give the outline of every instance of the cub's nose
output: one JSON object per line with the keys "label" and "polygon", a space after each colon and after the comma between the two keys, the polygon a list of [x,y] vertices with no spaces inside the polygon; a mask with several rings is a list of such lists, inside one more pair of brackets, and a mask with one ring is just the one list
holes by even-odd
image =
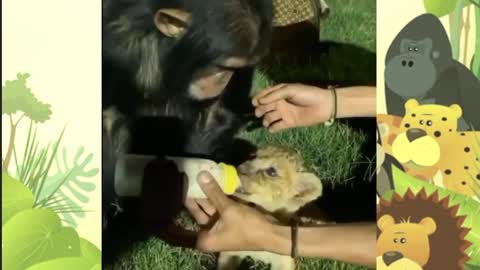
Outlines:
{"label": "cub's nose", "polygon": [[403,254],[397,251],[391,251],[383,254],[382,258],[385,264],[388,266],[397,261],[403,258],[404,257]]}
{"label": "cub's nose", "polygon": [[242,164],[237,167],[237,172],[241,174],[247,174],[247,166],[246,164]]}
{"label": "cub's nose", "polygon": [[412,128],[407,131],[407,134],[406,134],[409,141],[412,142],[417,139],[418,139],[427,135],[427,133],[422,129],[416,128]]}

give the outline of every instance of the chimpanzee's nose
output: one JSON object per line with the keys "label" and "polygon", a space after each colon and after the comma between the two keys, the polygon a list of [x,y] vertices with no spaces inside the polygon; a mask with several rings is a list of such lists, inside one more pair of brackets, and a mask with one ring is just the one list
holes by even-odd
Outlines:
{"label": "chimpanzee's nose", "polygon": [[385,264],[388,266],[397,261],[403,258],[404,257],[403,254],[397,251],[391,251],[383,254],[382,258]]}
{"label": "chimpanzee's nose", "polygon": [[414,63],[414,61],[410,60],[409,61],[405,60],[402,61],[402,66],[404,66],[404,67],[408,65],[408,67],[413,67]]}
{"label": "chimpanzee's nose", "polygon": [[427,133],[422,129],[417,128],[413,128],[408,130],[406,135],[409,142],[412,142],[417,139],[423,137],[427,135]]}

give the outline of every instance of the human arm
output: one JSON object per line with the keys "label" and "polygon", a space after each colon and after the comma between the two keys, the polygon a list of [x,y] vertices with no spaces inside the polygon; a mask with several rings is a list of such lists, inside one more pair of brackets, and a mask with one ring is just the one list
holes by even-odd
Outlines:
{"label": "human arm", "polygon": [[[199,177],[199,182],[202,189],[207,196],[210,203],[208,212],[201,213],[204,204],[191,208],[191,204],[186,206],[199,223],[213,225],[209,227],[203,227],[198,237],[196,246],[201,250],[210,252],[251,250],[256,251],[267,251],[290,256],[291,244],[291,238],[290,227],[274,225],[267,220],[264,215],[252,208],[235,202],[227,198],[210,175],[202,173]],[[376,228],[374,223],[370,224],[330,225],[315,227],[301,227],[298,231],[298,255],[309,257],[322,257],[371,266],[375,266],[376,246]]]}
{"label": "human arm", "polygon": [[[376,262],[376,225],[373,223],[355,223],[351,224],[338,224],[326,225],[315,227],[301,227],[298,231],[298,255],[306,257],[321,257],[353,263],[375,268]],[[265,245],[264,249],[276,253],[286,255],[290,255],[291,249],[291,229],[287,226],[280,226],[274,225],[259,241]]]}
{"label": "human arm", "polygon": [[251,101],[256,108],[255,113],[257,117],[263,118],[263,124],[272,132],[276,132],[287,128],[308,126],[322,123],[328,120],[333,116],[337,118],[368,117],[376,117],[376,87],[359,86],[340,88],[336,89],[336,99],[333,90],[300,84],[280,84],[264,90],[257,94]]}

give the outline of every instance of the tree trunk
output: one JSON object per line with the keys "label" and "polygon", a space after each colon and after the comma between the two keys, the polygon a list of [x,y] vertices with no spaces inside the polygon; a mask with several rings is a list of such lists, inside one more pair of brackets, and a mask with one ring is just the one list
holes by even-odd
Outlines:
{"label": "tree trunk", "polygon": [[9,143],[4,161],[2,167],[2,172],[7,172],[10,160],[13,152],[13,148],[15,139],[16,131],[16,126],[13,122],[11,115],[10,118],[10,134]]}

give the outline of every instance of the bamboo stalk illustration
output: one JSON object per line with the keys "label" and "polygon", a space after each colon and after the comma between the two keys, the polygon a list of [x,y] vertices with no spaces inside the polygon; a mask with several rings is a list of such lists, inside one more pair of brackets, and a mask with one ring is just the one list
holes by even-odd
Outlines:
{"label": "bamboo stalk illustration", "polygon": [[473,62],[471,68],[472,72],[480,79],[480,7],[476,3],[475,8],[475,23],[476,27],[475,49]]}
{"label": "bamboo stalk illustration", "polygon": [[468,58],[467,60],[469,34],[471,27],[470,20],[470,16],[471,6],[468,6],[466,9],[467,14],[464,22],[464,31],[465,35],[464,36],[464,46],[463,51],[464,49],[464,54],[462,63],[466,65],[467,67],[468,63]]}
{"label": "bamboo stalk illustration", "polygon": [[457,60],[459,60],[460,54],[460,43],[461,37],[462,23],[462,19],[464,4],[464,0],[458,0],[454,11],[451,15],[450,21],[451,23],[450,27],[452,51],[453,58]]}

